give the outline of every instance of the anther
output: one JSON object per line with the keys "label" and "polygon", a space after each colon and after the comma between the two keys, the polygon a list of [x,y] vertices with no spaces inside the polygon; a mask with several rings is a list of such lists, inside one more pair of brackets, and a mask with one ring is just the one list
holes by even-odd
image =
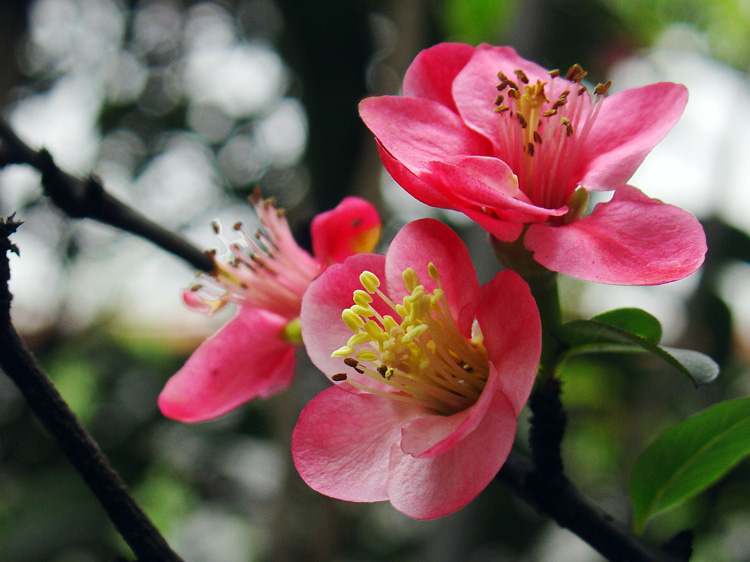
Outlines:
{"label": "anther", "polygon": [[233,229],[236,231],[240,231],[242,228],[242,222],[238,221],[233,225]]}
{"label": "anther", "polygon": [[434,264],[433,262],[429,262],[428,265],[428,272],[430,276],[433,280],[438,280],[439,278],[439,274],[437,268]]}
{"label": "anther", "polygon": [[557,110],[556,109],[552,109],[550,110],[549,110],[542,112],[542,116],[545,117],[553,116],[557,114]]}
{"label": "anther", "polygon": [[518,100],[518,99],[520,95],[517,88],[513,88],[515,89],[509,89],[508,92],[508,97],[513,99]]}
{"label": "anther", "polygon": [[352,335],[347,342],[347,346],[353,348],[355,346],[370,342],[372,339],[370,335],[365,332],[359,332]]}
{"label": "anther", "polygon": [[534,141],[539,144],[542,144],[542,141],[543,139],[541,135],[538,131],[539,130],[535,130],[533,134]]}
{"label": "anther", "polygon": [[409,292],[413,293],[419,284],[419,278],[413,268],[409,267],[402,272],[402,278],[404,282],[405,287]]}
{"label": "anther", "polygon": [[529,142],[527,146],[527,151],[529,155],[529,156],[533,157],[535,149],[534,148],[534,144],[531,142]]}
{"label": "anther", "polygon": [[343,346],[331,353],[331,358],[343,357],[347,357],[356,351],[352,347],[348,346]]}
{"label": "anther", "polygon": [[570,67],[566,75],[566,79],[573,82],[580,82],[588,74],[582,68],[579,64],[575,64]]}
{"label": "anther", "polygon": [[364,370],[359,367],[359,363],[357,360],[350,357],[348,357],[344,359],[344,363],[348,366],[352,368],[359,373],[362,374],[364,373]]}
{"label": "anther", "polygon": [[353,301],[358,305],[363,307],[367,307],[371,302],[372,304],[373,298],[367,292],[358,289],[354,291],[353,297]]}
{"label": "anther", "polygon": [[594,94],[597,95],[605,96],[606,95],[608,90],[611,86],[613,81],[609,80],[604,84],[600,84],[602,83],[597,84],[597,85],[594,90]]}
{"label": "anther", "polygon": [[526,129],[528,126],[528,124],[525,118],[520,114],[518,114],[518,119],[520,124],[523,129]]}
{"label": "anther", "polygon": [[560,74],[560,70],[558,69],[554,69],[552,70],[551,70],[547,73],[553,78],[555,78],[559,76]]}
{"label": "anther", "polygon": [[494,101],[494,104],[497,106],[501,105],[504,99],[504,97],[502,94],[498,94],[500,95],[497,95]]}
{"label": "anther", "polygon": [[356,313],[349,309],[345,309],[342,313],[342,318],[349,328],[354,332],[358,332],[360,328],[364,327],[365,324],[361,317],[356,314]]}
{"label": "anther", "polygon": [[362,350],[356,353],[356,357],[361,361],[374,361],[379,357],[374,351],[368,350]]}
{"label": "anther", "polygon": [[363,305],[356,304],[349,308],[355,315],[360,316],[368,317],[374,315],[375,311],[372,307],[368,305]]}
{"label": "anther", "polygon": [[525,72],[521,69],[515,69],[514,72],[518,78],[519,81],[525,84],[529,84],[529,80]]}
{"label": "anther", "polygon": [[347,373],[337,373],[332,376],[332,380],[335,382],[339,382],[344,381],[348,378],[346,374]]}
{"label": "anther", "polygon": [[505,105],[500,105],[495,108],[494,111],[498,113],[502,113],[507,111],[510,109],[509,106]]}
{"label": "anther", "polygon": [[568,118],[563,117],[562,119],[561,117],[561,123],[566,129],[566,136],[571,136],[574,132],[573,126],[572,125]]}
{"label": "anther", "polygon": [[366,291],[371,294],[374,294],[377,288],[380,284],[380,281],[377,276],[373,273],[368,271],[365,271],[360,274],[360,282]]}
{"label": "anther", "polygon": [[211,222],[211,226],[215,234],[219,234],[221,232],[221,228],[220,225],[218,221],[215,220]]}

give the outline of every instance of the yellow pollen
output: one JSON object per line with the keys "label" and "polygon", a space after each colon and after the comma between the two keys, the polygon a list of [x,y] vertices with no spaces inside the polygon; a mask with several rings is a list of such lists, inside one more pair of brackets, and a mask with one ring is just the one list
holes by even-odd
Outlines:
{"label": "yellow pollen", "polygon": [[346,357],[355,352],[354,348],[347,345],[340,348],[334,351],[331,355],[332,358],[339,357]]}
{"label": "yellow pollen", "polygon": [[376,275],[368,271],[364,271],[360,276],[360,281],[365,290],[370,294],[374,294],[376,289],[380,286],[380,281]]}
{"label": "yellow pollen", "polygon": [[349,309],[345,309],[342,313],[342,318],[349,328],[354,332],[358,332],[360,328],[364,327],[364,321],[354,312]]}
{"label": "yellow pollen", "polygon": [[[482,343],[481,331],[475,329],[473,337],[468,338],[462,334],[453,316],[442,288],[438,268],[431,262],[427,267],[432,289],[425,289],[414,269],[408,268],[401,273],[404,285],[409,293],[397,305],[378,289],[381,281],[371,271],[360,274],[360,281],[366,292],[358,290],[353,293],[354,305],[342,312],[342,319],[354,333],[344,346],[334,351],[332,357],[343,357],[345,364],[356,372],[355,376],[338,373],[335,380],[343,381],[368,392],[422,405],[447,415],[460,411],[477,401],[489,374],[487,353]],[[392,314],[380,314],[369,304],[374,300],[370,295],[380,299],[392,310]],[[391,387],[387,392],[383,386]]]}
{"label": "yellow pollen", "polygon": [[366,292],[362,290],[358,290],[354,292],[354,302],[359,305],[363,307],[367,307],[374,299]]}

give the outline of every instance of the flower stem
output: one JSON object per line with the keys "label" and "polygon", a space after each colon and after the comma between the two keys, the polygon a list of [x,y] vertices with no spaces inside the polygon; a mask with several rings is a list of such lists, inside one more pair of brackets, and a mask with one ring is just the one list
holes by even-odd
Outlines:
{"label": "flower stem", "polygon": [[561,322],[561,312],[556,273],[550,272],[543,275],[525,277],[538,308],[542,327],[542,350],[540,362],[540,367],[537,379],[537,385],[541,385],[554,376],[562,347],[555,334]]}

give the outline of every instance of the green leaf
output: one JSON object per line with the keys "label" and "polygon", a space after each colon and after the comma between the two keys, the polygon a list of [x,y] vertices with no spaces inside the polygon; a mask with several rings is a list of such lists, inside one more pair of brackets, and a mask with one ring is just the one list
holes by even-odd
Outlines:
{"label": "green leaf", "polygon": [[446,36],[454,40],[459,40],[473,44],[484,42],[492,42],[503,32],[514,19],[515,12],[518,8],[518,0],[454,0],[442,3],[441,20]]}
{"label": "green leaf", "polygon": [[[651,315],[642,311],[632,312],[638,309],[618,309],[588,320],[575,320],[562,325],[558,330],[558,337],[571,347],[567,354],[615,352],[647,352],[660,358],[688,377],[698,387],[714,382],[719,373],[719,367],[711,358],[696,351],[659,346],[654,339],[656,335],[655,324],[646,318]],[[633,327],[641,333],[632,332],[612,323],[612,321]],[[625,314],[623,310],[631,310]]]}
{"label": "green leaf", "polygon": [[665,431],[637,460],[631,473],[630,490],[634,508],[636,530],[640,532],[649,518],[696,495],[723,476],[741,460],[750,455],[750,397],[719,403]]}
{"label": "green leaf", "polygon": [[600,321],[610,325],[615,326],[625,331],[642,337],[655,343],[660,342],[662,335],[662,328],[660,322],[653,316],[644,310],[636,308],[621,308],[608,311],[593,317],[592,319]]}

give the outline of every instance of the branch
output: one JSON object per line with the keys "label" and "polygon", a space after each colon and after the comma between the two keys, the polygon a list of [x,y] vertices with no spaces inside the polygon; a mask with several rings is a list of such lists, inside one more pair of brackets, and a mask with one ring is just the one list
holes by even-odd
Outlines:
{"label": "branch", "polygon": [[120,477],[110,465],[98,446],[70,409],[16,332],[10,320],[10,304],[12,297],[8,289],[10,275],[7,251],[18,252],[7,238],[16,230],[20,223],[0,220],[0,311],[0,367],[13,381],[24,396],[33,412],[52,436],[99,501],[118,531],[137,557],[140,562],[182,562],[181,558],[171,550],[168,544],[137,504]]}
{"label": "branch", "polygon": [[51,155],[44,149],[36,151],[27,146],[15,133],[4,120],[0,119],[0,166],[11,164],[28,164],[40,171],[42,175],[42,184],[45,192],[59,208],[72,218],[90,218],[140,236],[152,242],[163,249],[183,259],[199,270],[209,272],[214,268],[213,260],[205,253],[177,234],[162,227],[144,216],[107,192],[97,178],[91,176],[83,180],[69,175],[56,166]]}
{"label": "branch", "polygon": [[677,544],[668,543],[660,552],[642,542],[640,538],[587,498],[564,476],[560,448],[566,422],[566,416],[560,400],[561,385],[559,379],[551,377],[545,380],[533,392],[529,402],[532,412],[530,434],[532,457],[530,461],[512,452],[497,477],[538,512],[549,517],[581,538],[612,562],[687,562],[690,557],[690,542],[692,535],[675,537]]}
{"label": "branch", "polygon": [[685,562],[685,558],[678,558],[655,549],[643,543],[641,539],[588,499],[564,476],[549,477],[542,474],[534,467],[532,463],[515,452],[511,453],[497,477],[513,490],[517,495],[541,514],[551,518],[561,526],[570,530],[612,562]]}

